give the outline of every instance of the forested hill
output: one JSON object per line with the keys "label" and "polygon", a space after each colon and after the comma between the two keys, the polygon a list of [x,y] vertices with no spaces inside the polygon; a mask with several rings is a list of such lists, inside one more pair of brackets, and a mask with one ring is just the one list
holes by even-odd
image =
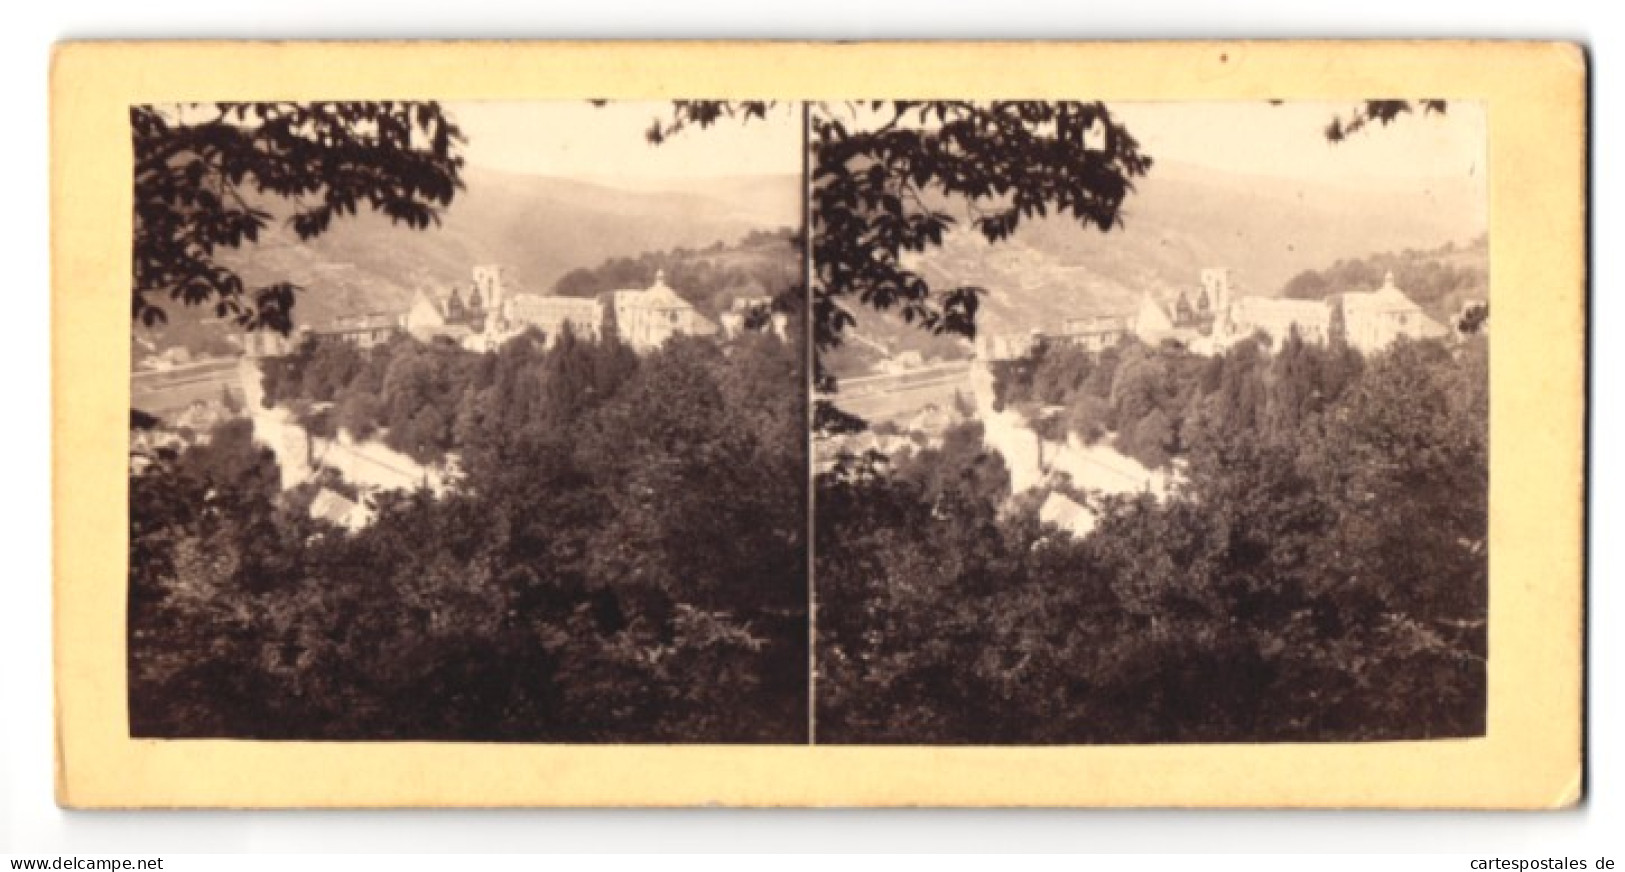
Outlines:
{"label": "forested hill", "polygon": [[[343,312],[404,311],[418,287],[446,288],[471,282],[471,267],[484,263],[503,264],[520,290],[539,293],[551,288],[565,273],[618,257],[634,257],[646,252],[730,244],[753,232],[800,224],[800,179],[794,176],[746,176],[717,179],[705,186],[687,185],[681,190],[630,190],[599,183],[469,168],[464,173],[465,188],[443,214],[441,225],[417,232],[367,212],[335,222],[328,233],[305,242],[278,221],[255,245],[222,256],[253,287],[287,280],[304,287],[293,313],[298,324],[322,323]],[[157,300],[165,306],[172,325],[171,336],[135,332],[162,345],[193,344],[184,338],[218,335],[221,327],[197,324],[211,313]]]}
{"label": "forested hill", "polygon": [[1424,251],[1409,249],[1341,260],[1322,270],[1306,270],[1288,281],[1282,292],[1283,296],[1298,299],[1318,299],[1347,292],[1368,291],[1380,286],[1386,273],[1392,272],[1395,284],[1409,297],[1435,318],[1444,322],[1455,315],[1465,300],[1488,300],[1488,236],[1481,236],[1464,246],[1450,244]]}
{"label": "forested hill", "polygon": [[662,270],[668,286],[709,317],[727,310],[735,299],[746,297],[775,296],[802,281],[801,251],[793,231],[785,228],[775,231],[753,231],[729,246],[719,242],[703,248],[682,248],[609,259],[595,267],[575,269],[560,277],[551,290],[561,296],[590,297],[611,290],[648,287]]}

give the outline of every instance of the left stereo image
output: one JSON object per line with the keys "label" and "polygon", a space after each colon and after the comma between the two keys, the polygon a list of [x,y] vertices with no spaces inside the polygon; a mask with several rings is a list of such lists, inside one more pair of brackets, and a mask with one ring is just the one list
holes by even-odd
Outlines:
{"label": "left stereo image", "polygon": [[133,737],[278,740],[795,744],[809,742],[808,410],[802,108],[798,103],[404,102],[142,104],[129,109],[134,166],[129,485],[128,710]]}

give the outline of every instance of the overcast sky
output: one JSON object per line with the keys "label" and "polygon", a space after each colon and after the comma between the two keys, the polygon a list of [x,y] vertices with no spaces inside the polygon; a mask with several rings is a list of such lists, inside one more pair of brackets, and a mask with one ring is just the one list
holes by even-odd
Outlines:
{"label": "overcast sky", "polygon": [[[1485,118],[1481,104],[1453,101],[1445,115],[1405,115],[1387,128],[1371,128],[1339,144],[1328,143],[1322,131],[1333,116],[1347,114],[1354,102],[1291,102],[1276,106],[1263,101],[1151,103],[1116,102],[1109,105],[1153,158],[1238,173],[1356,184],[1412,181],[1425,178],[1482,178],[1486,139]],[[655,116],[669,117],[669,102],[620,102],[596,108],[584,101],[457,102],[447,106],[469,137],[465,155],[474,166],[514,172],[617,181],[640,187],[740,174],[800,174],[800,114],[794,104],[780,104],[765,121],[725,121],[705,131],[691,130],[652,147],[643,136]]]}
{"label": "overcast sky", "polygon": [[1256,175],[1352,182],[1474,176],[1482,179],[1487,137],[1482,104],[1458,101],[1449,103],[1446,114],[1405,114],[1387,127],[1376,126],[1334,145],[1325,139],[1324,129],[1333,116],[1346,116],[1355,105],[1351,102],[1290,102],[1275,106],[1263,101],[1185,103],[1112,103],[1109,107],[1139,141],[1144,152],[1158,159]]}
{"label": "overcast sky", "polygon": [[723,121],[707,130],[692,129],[653,147],[644,136],[656,116],[670,118],[670,102],[619,102],[596,107],[584,101],[536,101],[532,102],[459,102],[446,105],[469,139],[465,153],[470,165],[503,171],[613,181],[618,179],[640,186],[653,182],[680,182],[728,175],[801,174],[801,113],[795,104],[780,104],[763,120]]}

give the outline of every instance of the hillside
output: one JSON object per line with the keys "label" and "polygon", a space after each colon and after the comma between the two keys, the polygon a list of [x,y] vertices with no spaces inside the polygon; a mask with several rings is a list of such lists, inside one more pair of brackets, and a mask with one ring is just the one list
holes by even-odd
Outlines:
{"label": "hillside", "polygon": [[1367,291],[1381,284],[1387,274],[1392,273],[1396,285],[1435,319],[1448,323],[1468,300],[1488,300],[1488,236],[1481,236],[1462,246],[1452,243],[1434,249],[1376,253],[1362,258],[1342,259],[1322,269],[1301,272],[1286,284],[1281,295],[1298,299],[1320,299],[1348,292]]}
{"label": "hillside", "polygon": [[713,318],[733,305],[737,298],[774,297],[803,283],[802,260],[794,232],[786,228],[778,231],[754,231],[732,244],[717,243],[701,249],[683,248],[610,259],[593,268],[579,268],[566,273],[554,285],[551,292],[560,296],[593,297],[608,291],[649,286],[662,271],[669,287],[706,315]]}
{"label": "hillside", "polygon": [[[707,194],[688,184],[675,191],[625,190],[606,185],[558,178],[509,174],[470,167],[464,175],[467,187],[445,212],[440,227],[411,232],[369,212],[335,223],[327,234],[304,243],[279,222],[256,246],[223,256],[253,286],[286,280],[307,288],[294,313],[299,323],[321,323],[340,313],[404,310],[418,287],[444,288],[469,281],[471,266],[482,263],[502,263],[520,290],[545,293],[569,270],[594,266],[608,259],[682,247],[700,249],[721,242],[730,245],[753,231],[799,225],[801,193],[795,176],[753,176],[713,180],[714,189]],[[197,328],[208,312],[166,305],[173,326],[157,342],[165,346],[214,332]]]}
{"label": "hillside", "polygon": [[[1012,239],[991,246],[967,229],[949,235],[942,247],[914,263],[936,285],[977,284],[990,290],[983,303],[983,330],[1022,331],[1052,327],[1069,314],[1128,312],[1144,292],[1165,296],[1195,285],[1202,267],[1229,266],[1238,293],[1276,296],[1296,274],[1376,252],[1435,248],[1449,242],[1465,243],[1486,231],[1480,179],[1437,179],[1403,186],[1363,187],[1226,173],[1160,162],[1125,203],[1122,228],[1104,234],[1055,217],[1026,224]],[[870,316],[860,320],[860,328],[872,336],[892,335],[903,328]]]}

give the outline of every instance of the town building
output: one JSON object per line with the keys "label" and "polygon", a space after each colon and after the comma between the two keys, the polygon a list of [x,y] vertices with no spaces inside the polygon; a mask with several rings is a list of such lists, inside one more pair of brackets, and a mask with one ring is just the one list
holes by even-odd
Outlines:
{"label": "town building", "polygon": [[924,367],[927,363],[920,351],[909,349],[897,353],[876,363],[874,369],[877,373],[886,374],[898,374],[910,372]]}
{"label": "town building", "polygon": [[1392,272],[1388,272],[1381,287],[1369,293],[1344,293],[1341,298],[1345,337],[1350,346],[1367,353],[1382,350],[1400,338],[1423,339],[1446,336],[1450,331],[1434,320],[1395,286]]}
{"label": "town building", "polygon": [[605,310],[605,315],[613,316],[616,334],[621,341],[640,352],[657,349],[675,335],[715,335],[719,329],[666,284],[664,271],[660,270],[650,288],[639,290],[623,289],[602,294],[599,299]]}
{"label": "town building", "polygon": [[500,265],[475,265],[472,270],[474,285],[474,292],[485,310],[494,313],[503,312],[509,292],[503,269]]}
{"label": "town building", "polygon": [[551,346],[567,328],[577,337],[596,341],[601,338],[602,322],[602,307],[598,300],[592,298],[552,296],[523,293],[510,296],[502,312],[501,332],[511,335],[533,327],[541,331]]}
{"label": "town building", "polygon": [[1039,509],[1039,518],[1041,522],[1054,525],[1078,538],[1086,537],[1091,534],[1097,525],[1097,515],[1088,508],[1058,491],[1050,491]]}
{"label": "town building", "polygon": [[454,287],[444,296],[420,289],[416,292],[410,307],[402,320],[404,329],[416,339],[425,342],[441,337],[460,341],[473,333],[483,332],[487,315],[483,297],[477,286],[470,289],[466,301],[461,288]]}
{"label": "town building", "polygon": [[[719,315],[720,330],[724,339],[734,340],[748,331],[765,326],[782,341],[788,341],[789,318],[785,313],[772,311],[773,298],[762,294],[748,294],[734,297],[729,310]],[[760,287],[752,284],[753,290]]]}
{"label": "town building", "polygon": [[1249,337],[1260,336],[1266,338],[1272,351],[1279,350],[1294,330],[1303,341],[1315,344],[1325,344],[1330,340],[1334,304],[1321,300],[1302,300],[1245,296],[1237,299],[1226,309],[1220,312],[1215,324],[1214,335],[1217,347],[1221,349]]}
{"label": "town building", "polygon": [[1232,291],[1230,269],[1222,267],[1211,267],[1200,270],[1200,288],[1196,300],[1197,313],[1211,318],[1229,307]]}
{"label": "town building", "polygon": [[[769,295],[755,293],[733,296],[729,311],[743,314],[747,314],[753,311],[769,309],[773,301]],[[759,286],[753,285],[751,291],[758,290]]]}
{"label": "town building", "polygon": [[302,329],[287,337],[276,330],[261,329],[242,332],[239,341],[245,355],[251,358],[276,357],[290,354],[308,332]]}
{"label": "town building", "polygon": [[979,331],[975,340],[975,354],[977,358],[988,361],[1011,360],[1026,356],[1041,341],[1042,335],[1038,331],[997,333],[992,331]]}
{"label": "town building", "polygon": [[[512,285],[499,265],[474,266],[472,285],[453,288],[443,295],[424,289],[417,290],[406,313],[347,316],[317,328],[301,328],[302,333],[339,339],[367,349],[384,343],[403,331],[421,342],[450,341],[472,351],[493,351],[505,341],[531,328],[540,329],[551,345],[567,328],[581,338],[598,341],[606,334],[612,319],[619,338],[638,351],[654,350],[673,335],[714,335],[719,328],[666,285],[662,271],[649,288],[618,290],[591,298],[525,293]],[[243,334],[241,342],[249,358],[287,354],[299,342],[259,332]],[[747,314],[770,302],[766,297],[741,297],[734,300],[738,318],[731,336],[746,328]],[[766,324],[782,339],[787,338],[788,318],[781,313],[769,313]]]}
{"label": "town building", "polygon": [[300,332],[320,338],[344,341],[362,349],[367,349],[386,343],[401,332],[401,316],[385,313],[370,313],[365,314],[341,316],[326,324]]}
{"label": "town building", "polygon": [[1117,344],[1130,333],[1130,319],[1122,316],[1099,315],[1064,318],[1060,331],[1043,335],[1046,341],[1074,346],[1090,351],[1100,351]]}
{"label": "town building", "polygon": [[454,287],[444,296],[421,289],[416,292],[410,307],[402,319],[403,329],[422,342],[437,338],[448,338],[466,345],[471,343],[471,338],[487,332],[488,326],[501,331],[501,322],[509,300],[514,295],[505,279],[504,270],[499,265],[478,265],[472,268],[473,285],[464,288]]}
{"label": "town building", "polygon": [[1400,338],[1423,339],[1447,336],[1451,330],[1437,322],[1395,285],[1391,272],[1375,291],[1346,293],[1320,300],[1307,300],[1235,295],[1230,272],[1227,268],[1203,268],[1198,288],[1182,291],[1166,302],[1146,292],[1133,312],[1120,315],[1096,314],[1065,319],[1058,330],[1030,334],[988,333],[976,337],[977,357],[984,360],[1008,360],[1025,356],[1038,344],[1063,344],[1097,352],[1113,346],[1131,335],[1151,347],[1171,343],[1198,354],[1218,354],[1236,343],[1256,336],[1263,339],[1271,351],[1278,351],[1294,332],[1305,342],[1325,345],[1339,335],[1352,347],[1366,353],[1383,350]]}
{"label": "town building", "polygon": [[1139,307],[1130,319],[1133,334],[1143,343],[1155,346],[1171,341],[1184,348],[1205,353],[1211,345],[1217,319],[1230,307],[1231,295],[1230,271],[1225,268],[1206,268],[1200,272],[1200,285],[1189,293],[1183,289],[1168,303],[1161,302],[1149,293],[1143,294]]}
{"label": "town building", "polygon": [[370,508],[324,486],[316,494],[309,507],[309,514],[312,519],[325,521],[353,532],[362,529],[370,524],[373,514]]}
{"label": "town building", "polygon": [[1396,286],[1391,272],[1386,274],[1382,286],[1372,292],[1348,292],[1322,300],[1300,300],[1241,296],[1220,313],[1214,332],[1216,348],[1221,349],[1249,337],[1261,335],[1267,338],[1271,350],[1278,350],[1294,331],[1305,343],[1328,344],[1338,334],[1350,346],[1364,353],[1380,352],[1401,338],[1417,340],[1446,336],[1450,331],[1430,317]]}

